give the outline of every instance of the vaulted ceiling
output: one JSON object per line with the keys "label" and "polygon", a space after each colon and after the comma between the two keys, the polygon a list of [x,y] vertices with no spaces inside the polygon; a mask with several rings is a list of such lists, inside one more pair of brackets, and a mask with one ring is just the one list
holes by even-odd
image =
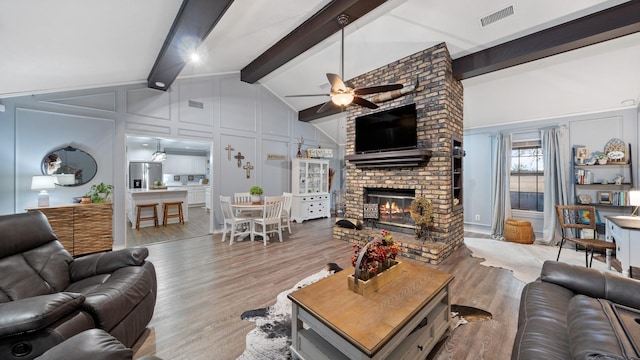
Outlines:
{"label": "vaulted ceiling", "polygon": [[[186,53],[196,45],[201,58],[201,63],[172,66],[178,78],[191,77],[242,71],[242,79],[263,53],[267,70],[250,72],[258,77],[248,81],[261,83],[298,112],[328,100],[321,97],[289,98],[285,95],[317,93],[328,93],[327,72],[340,73],[340,38],[337,25],[325,19],[321,22],[316,13],[342,7],[361,6],[367,2],[352,0],[279,0],[265,1],[248,0],[218,1],[218,18],[193,20],[186,24],[210,21],[211,28],[192,26],[198,35],[184,37],[173,24],[188,4],[213,3],[203,0],[162,0],[112,0],[107,2],[25,0],[8,2],[0,13],[0,99],[13,96],[141,82],[151,79],[159,59],[169,50],[184,49]],[[379,6],[364,10],[346,27],[344,76],[348,79],[444,41],[454,59],[460,63],[465,56],[625,3],[637,5],[638,0],[511,1],[487,0],[369,0]],[[640,37],[637,20],[622,29],[632,34],[501,70],[465,79],[465,128],[471,128],[488,125],[637,106],[640,95]],[[514,13],[484,27],[480,20],[510,6]],[[287,35],[299,27],[304,30],[302,40],[286,44]],[[289,52],[264,53],[283,39]],[[167,48],[166,40],[177,34],[180,44]],[[527,46],[534,47],[546,43],[549,39],[539,38]],[[313,43],[307,50],[299,50],[299,41]],[[315,33],[323,33],[319,39],[309,39]],[[486,57],[495,58],[496,54],[485,51]],[[480,60],[474,59],[470,64],[475,67]],[[197,36],[207,36],[201,43]],[[570,36],[572,29],[564,30]]]}

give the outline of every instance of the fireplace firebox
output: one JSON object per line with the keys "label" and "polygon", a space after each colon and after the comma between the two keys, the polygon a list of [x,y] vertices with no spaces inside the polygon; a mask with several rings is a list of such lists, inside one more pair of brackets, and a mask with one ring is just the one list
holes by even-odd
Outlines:
{"label": "fireplace firebox", "polygon": [[[415,199],[415,190],[409,189],[390,189],[366,188],[364,194],[364,198],[365,208],[377,208],[377,225],[381,228],[407,233],[413,233],[415,228],[415,223],[410,215],[411,202]],[[364,216],[364,218],[371,218],[374,216]]]}

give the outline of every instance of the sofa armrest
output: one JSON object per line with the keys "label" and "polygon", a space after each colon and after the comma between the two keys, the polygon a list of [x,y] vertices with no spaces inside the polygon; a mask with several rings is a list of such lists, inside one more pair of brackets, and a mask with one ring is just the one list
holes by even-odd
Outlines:
{"label": "sofa armrest", "polygon": [[99,329],[91,329],[85,331],[70,338],[50,349],[35,360],[56,360],[60,359],[71,360],[84,360],[88,359],[95,360],[131,360],[133,356],[133,350],[128,348],[112,336],[103,330]]}
{"label": "sofa armrest", "polygon": [[143,264],[148,256],[148,249],[144,247],[138,247],[134,248],[128,248],[114,251],[92,254],[77,258],[70,264],[70,274],[71,282],[75,282],[86,278],[100,274],[106,274],[111,273],[120,268],[128,266],[139,266]]}
{"label": "sofa armrest", "polygon": [[612,273],[604,272],[595,269],[582,267],[554,261],[546,261],[543,265],[540,277],[541,281],[553,283],[566,288],[577,294],[581,294],[596,298],[602,298],[623,305],[635,308],[640,308],[640,299],[637,295],[640,291],[640,281],[624,277]]}
{"label": "sofa armrest", "polygon": [[52,294],[38,296],[2,303],[0,303],[0,338],[13,334],[41,329],[51,324],[75,310],[79,309],[86,299],[82,294],[67,292],[61,292]]}

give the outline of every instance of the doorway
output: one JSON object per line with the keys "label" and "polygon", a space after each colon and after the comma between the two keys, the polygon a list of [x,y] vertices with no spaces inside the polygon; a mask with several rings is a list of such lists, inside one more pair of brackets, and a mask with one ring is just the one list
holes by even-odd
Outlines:
{"label": "doorway", "polygon": [[[214,229],[212,202],[212,165],[213,142],[131,135],[126,135],[126,152],[125,183],[129,186],[126,190],[125,219],[125,243],[127,247],[140,246],[162,242],[179,240],[210,235]],[[177,221],[169,221],[167,226],[163,226],[162,212],[163,198],[174,196],[184,197],[186,203],[183,205],[185,221],[184,225]],[[140,221],[140,229],[136,229],[136,215],[135,202],[142,197],[158,204],[158,227],[154,226],[154,221]],[[149,163],[162,168],[161,175],[154,175],[152,179],[137,174],[133,180],[132,174],[139,173],[138,167],[149,167]],[[152,211],[151,211],[142,217],[152,215]]]}

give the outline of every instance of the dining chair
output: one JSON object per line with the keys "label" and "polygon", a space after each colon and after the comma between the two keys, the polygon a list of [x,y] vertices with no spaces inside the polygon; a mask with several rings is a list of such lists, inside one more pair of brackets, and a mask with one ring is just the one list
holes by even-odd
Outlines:
{"label": "dining chair", "polygon": [[227,234],[227,225],[230,225],[230,245],[232,245],[235,236],[250,235],[252,242],[253,240],[253,218],[237,216],[235,215],[231,206],[231,197],[227,196],[220,196],[220,204],[224,220],[223,229],[222,242],[224,242]]}
{"label": "dining chair", "polygon": [[[233,200],[234,203],[250,203],[252,202],[251,198],[251,194],[248,192],[243,192],[241,193],[234,193]],[[240,217],[245,216],[245,217],[254,216],[258,213],[255,212],[250,210],[246,210],[236,209],[235,211],[235,215]]]}
{"label": "dining chair", "polygon": [[289,192],[284,192],[282,196],[283,198],[283,203],[281,215],[282,225],[283,231],[285,227],[290,235],[291,233],[290,219],[291,217],[291,208],[292,204],[293,194]]}
{"label": "dining chair", "polygon": [[[262,216],[254,219],[252,236],[258,235],[262,236],[265,247],[267,244],[269,233],[278,233],[279,242],[282,242],[282,224],[281,215],[283,204],[283,196],[265,196],[263,205]],[[258,225],[260,226],[260,231],[256,230]]]}
{"label": "dining chair", "polygon": [[[558,261],[564,243],[568,241],[585,248],[585,267],[591,267],[593,258],[593,254],[596,250],[600,251],[607,250],[615,250],[615,243],[598,239],[596,216],[596,209],[594,206],[582,205],[556,205],[556,210],[559,223],[561,228],[562,236],[556,261]],[[593,239],[590,235],[584,236],[584,230],[590,230],[589,233],[593,234]],[[591,258],[589,261],[589,252],[591,252]]]}

